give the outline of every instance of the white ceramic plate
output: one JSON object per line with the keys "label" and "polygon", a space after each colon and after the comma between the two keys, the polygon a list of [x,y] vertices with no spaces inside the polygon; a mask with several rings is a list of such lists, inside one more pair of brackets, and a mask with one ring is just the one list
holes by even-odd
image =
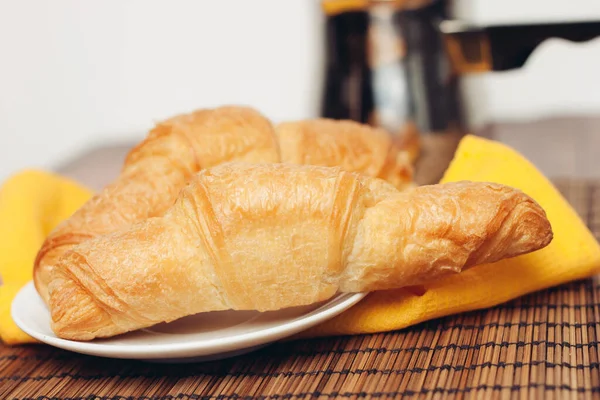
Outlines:
{"label": "white ceramic plate", "polygon": [[37,293],[31,281],[17,295],[12,303],[11,312],[15,323],[25,332],[41,342],[63,349],[83,354],[114,358],[135,359],[158,362],[197,362],[225,358],[246,353],[302,331],[334,317],[360,301],[367,294],[342,294],[324,303],[266,313],[238,311],[211,312],[188,317],[170,323],[160,324],[150,328],[107,339],[84,342],[65,340],[57,337],[50,328],[50,316],[47,308]]}

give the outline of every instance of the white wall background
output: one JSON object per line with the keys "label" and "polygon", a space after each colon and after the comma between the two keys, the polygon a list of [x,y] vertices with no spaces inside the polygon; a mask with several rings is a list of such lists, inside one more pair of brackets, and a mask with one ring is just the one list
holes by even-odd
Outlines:
{"label": "white wall background", "polygon": [[[320,90],[322,51],[322,18],[316,0],[215,0],[174,1],[108,0],[97,2],[76,0],[36,1],[0,0],[0,181],[25,166],[49,168],[90,146],[139,139],[155,120],[194,108],[230,103],[252,104],[275,121],[317,116]],[[464,81],[473,126],[496,120],[520,120],[549,115],[600,114],[600,39],[582,46],[558,41],[549,41],[534,54],[524,70],[509,73],[472,76]],[[456,9],[460,15],[486,22],[537,19],[600,18],[600,0],[461,0]],[[524,2],[532,10],[524,10]]]}

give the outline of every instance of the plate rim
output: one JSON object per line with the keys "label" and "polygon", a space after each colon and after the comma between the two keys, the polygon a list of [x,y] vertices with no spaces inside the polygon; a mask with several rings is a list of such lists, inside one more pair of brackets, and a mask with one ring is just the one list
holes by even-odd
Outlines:
{"label": "plate rim", "polygon": [[[215,338],[199,341],[151,344],[129,344],[117,346],[106,343],[82,342],[64,339],[54,336],[47,335],[29,327],[20,317],[20,313],[15,307],[21,303],[23,297],[29,296],[28,291],[39,298],[37,300],[42,301],[35,289],[33,281],[30,281],[19,290],[11,303],[11,316],[16,325],[26,333],[35,339],[43,343],[66,350],[84,354],[115,358],[140,359],[161,359],[184,358],[217,354],[273,342],[291,336],[335,317],[360,302],[369,293],[341,293],[329,299],[318,308],[277,325],[249,332],[238,334],[225,338]],[[339,302],[328,307],[331,302]]]}

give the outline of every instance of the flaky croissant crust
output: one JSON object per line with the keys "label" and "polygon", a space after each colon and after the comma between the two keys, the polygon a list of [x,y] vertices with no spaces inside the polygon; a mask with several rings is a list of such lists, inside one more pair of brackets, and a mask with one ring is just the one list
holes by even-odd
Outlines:
{"label": "flaky croissant crust", "polygon": [[228,163],[197,173],[164,216],[148,219],[123,230],[89,240],[75,247],[60,260],[50,283],[50,305],[54,331],[61,337],[80,340],[111,336],[202,312],[230,309],[265,311],[315,303],[330,298],[339,292],[362,292],[416,285],[464,270],[470,267],[533,251],[546,246],[552,239],[551,226],[542,208],[532,199],[518,190],[492,183],[461,182],[420,187],[401,192],[385,181],[335,168],[281,164]]}

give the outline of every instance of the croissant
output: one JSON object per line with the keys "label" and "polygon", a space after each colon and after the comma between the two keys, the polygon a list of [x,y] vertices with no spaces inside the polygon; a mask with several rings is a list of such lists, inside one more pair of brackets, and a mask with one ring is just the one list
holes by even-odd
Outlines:
{"label": "croissant", "polygon": [[227,163],[201,172],[194,177],[171,208],[161,217],[150,218],[119,231],[83,242],[64,255],[53,270],[49,287],[52,328],[62,338],[84,340],[111,336],[198,313],[230,309],[266,311],[311,304],[328,299],[340,292],[363,292],[417,285],[478,265],[533,251],[546,246],[552,239],[551,227],[543,209],[529,197],[518,190],[497,184],[464,182],[426,186],[400,191],[382,180],[332,167],[302,166],[287,164],[263,164]]}
{"label": "croissant", "polygon": [[408,155],[394,144],[386,132],[350,121],[316,120],[280,124],[276,131],[269,120],[251,108],[228,106],[198,111],[175,117],[158,124],[143,141],[128,154],[121,174],[115,181],[95,196],[48,236],[38,252],[34,265],[34,280],[36,289],[47,304],[47,287],[50,271],[62,255],[73,246],[100,234],[105,234],[146,218],[160,215],[173,204],[179,192],[195,172],[227,161],[308,163],[327,166],[341,166],[349,171],[354,171],[385,179],[400,188],[410,184],[412,179],[412,169]]}

